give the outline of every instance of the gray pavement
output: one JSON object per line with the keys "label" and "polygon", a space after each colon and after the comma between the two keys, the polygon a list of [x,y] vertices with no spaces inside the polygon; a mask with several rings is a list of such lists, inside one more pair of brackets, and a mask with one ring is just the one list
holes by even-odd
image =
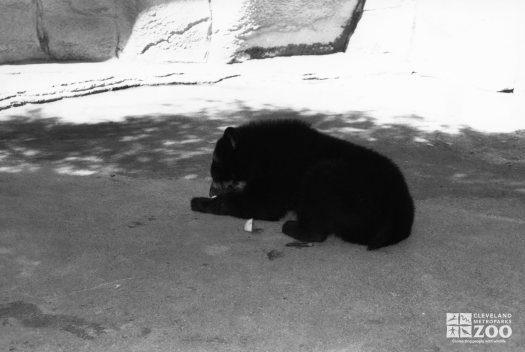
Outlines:
{"label": "gray pavement", "polygon": [[[57,119],[40,117],[37,105],[30,116],[14,116],[0,123],[0,351],[517,351],[525,349],[524,295],[525,289],[525,134],[486,134],[466,129],[458,135],[422,132],[403,125],[379,125],[365,115],[307,115],[294,111],[238,111],[236,116],[210,120],[203,116],[134,116],[119,122],[103,122],[89,125],[64,123]],[[281,223],[255,222],[262,232],[251,234],[243,231],[243,220],[195,213],[189,209],[190,197],[207,194],[210,153],[222,127],[231,119],[244,120],[284,116],[303,118],[335,135],[365,144],[391,156],[405,172],[418,207],[413,235],[405,242],[373,252],[335,239],[306,248],[284,247],[290,240],[279,231]],[[446,338],[446,312],[512,313],[512,336],[503,344],[459,344]]]}

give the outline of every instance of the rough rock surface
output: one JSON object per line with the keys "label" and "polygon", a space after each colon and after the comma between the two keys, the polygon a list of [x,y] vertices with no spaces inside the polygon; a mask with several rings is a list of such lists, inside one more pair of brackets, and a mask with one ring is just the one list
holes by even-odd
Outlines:
{"label": "rough rock surface", "polygon": [[132,34],[123,51],[123,57],[128,58],[140,57],[150,61],[202,62],[206,60],[210,35],[211,21],[209,4],[208,0],[182,0],[168,2],[164,0],[141,0],[141,12],[135,22]]}
{"label": "rough rock surface", "polygon": [[349,37],[359,18],[364,0],[309,1],[305,0],[282,1],[252,0],[96,0],[89,1],[75,0],[6,0],[0,3],[0,63],[62,60],[99,61],[122,57],[129,59],[137,58],[160,62],[202,62],[209,61],[222,62],[239,61],[243,59],[302,54],[323,54],[345,50]]}
{"label": "rough rock surface", "polygon": [[38,37],[36,25],[37,21],[35,6],[35,1],[29,0],[4,0],[0,2],[0,63],[5,62],[36,60],[40,60],[48,57],[41,48]]}
{"label": "rough rock surface", "polygon": [[73,0],[64,1],[60,0],[51,0],[45,1],[37,0],[37,25],[42,46],[51,59],[66,60],[75,60],[80,59],[97,61],[106,59],[114,55],[118,44],[118,35],[115,23],[116,15],[116,3],[105,0],[95,0],[91,1]]}
{"label": "rough rock surface", "polygon": [[[213,40],[215,41],[212,55],[231,57],[235,61],[246,59],[280,56],[325,54],[345,51],[350,36],[361,15],[365,0],[320,0],[316,1],[302,0],[279,1],[259,0],[236,0],[241,5],[236,7],[238,11],[231,11],[231,5],[225,5],[232,0],[217,0],[211,2],[214,24]],[[237,46],[233,48],[221,43],[229,43]]]}

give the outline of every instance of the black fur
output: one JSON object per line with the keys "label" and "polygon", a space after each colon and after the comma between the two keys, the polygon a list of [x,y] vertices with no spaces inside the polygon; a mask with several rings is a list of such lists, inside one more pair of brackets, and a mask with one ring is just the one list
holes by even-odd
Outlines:
{"label": "black fur", "polygon": [[309,242],[323,242],[329,234],[334,234],[349,242],[367,245],[370,250],[397,243],[410,235],[414,217],[414,205],[404,178],[397,166],[389,159],[369,149],[320,133],[301,121],[293,120],[278,120],[274,121],[254,122],[235,128],[229,127],[216,144],[211,170],[213,182],[209,195],[215,198],[192,198],[191,208],[195,211],[246,218],[277,221],[290,210],[296,211],[298,221],[287,221],[281,229],[284,233],[300,241]]}

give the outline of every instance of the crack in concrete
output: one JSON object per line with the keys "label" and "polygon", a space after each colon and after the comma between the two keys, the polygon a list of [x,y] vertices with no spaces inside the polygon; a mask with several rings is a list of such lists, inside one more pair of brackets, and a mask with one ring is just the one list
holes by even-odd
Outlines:
{"label": "crack in concrete", "polygon": [[45,29],[43,17],[44,15],[42,0],[32,0],[35,6],[36,16],[36,30],[37,36],[41,50],[50,58],[54,59],[54,54],[53,56],[51,52],[49,46],[49,38],[46,30]]}
{"label": "crack in concrete", "polygon": [[[74,4],[71,0],[65,0],[68,6],[71,10],[71,12],[84,16],[91,16],[95,14],[96,15],[104,17],[111,17],[111,15],[107,13],[103,13],[108,10],[109,10],[109,8],[99,7],[100,8],[95,8],[90,11],[91,10],[84,10],[77,7]],[[116,7],[116,3],[115,1],[115,5]]]}
{"label": "crack in concrete", "polygon": [[68,293],[60,295],[51,295],[43,297],[45,299],[55,299],[62,298],[81,293],[96,290],[107,287],[108,286],[113,286],[111,285],[120,286],[121,281],[122,282],[127,281],[135,279],[141,279],[146,277],[127,277],[129,278],[124,278],[106,282],[99,284],[95,286],[77,290],[74,290]]}
{"label": "crack in concrete", "polygon": [[140,54],[144,54],[147,51],[152,47],[159,45],[161,43],[170,41],[171,38],[175,35],[181,35],[185,33],[197,25],[204,22],[209,20],[211,18],[208,16],[203,18],[202,18],[193,22],[189,23],[186,27],[179,31],[171,31],[168,36],[167,38],[163,38],[155,42],[150,43],[144,47]]}
{"label": "crack in concrete", "polygon": [[215,84],[223,81],[229,79],[239,77],[242,75],[238,74],[233,74],[235,75],[226,76],[217,80],[210,82],[210,84]]}
{"label": "crack in concrete", "polygon": [[208,61],[209,53],[210,53],[213,29],[213,13],[212,9],[211,0],[208,0],[209,14],[209,26],[206,39],[207,41],[207,47],[206,52],[204,56],[204,61],[206,62]]}
{"label": "crack in concrete", "polygon": [[14,98],[18,95],[8,95],[6,96],[0,96],[0,102],[6,100],[13,98]]}
{"label": "crack in concrete", "polygon": [[[171,81],[145,81],[140,79],[130,78],[124,78],[106,82],[110,78],[105,78],[101,84],[96,84],[101,80],[92,80],[93,83],[88,87],[73,88],[65,91],[53,91],[34,94],[27,96],[11,95],[1,101],[0,107],[0,111],[29,104],[41,104],[61,100],[67,98],[81,97],[96,94],[144,86],[186,85],[210,85],[218,83],[231,78],[240,77],[239,73],[234,75],[226,76],[213,80],[206,80],[184,81],[175,80]],[[172,76],[172,74],[162,75],[156,78],[160,78]],[[20,93],[25,95],[25,92]],[[177,73],[175,75],[181,75]]]}
{"label": "crack in concrete", "polygon": [[[230,63],[242,62],[238,58],[247,55],[250,59],[262,59],[280,56],[317,55],[322,55],[331,54],[337,52],[346,52],[350,39],[353,34],[362,15],[366,0],[358,0],[356,5],[352,12],[350,18],[344,26],[340,35],[330,42],[319,42],[308,44],[290,44],[281,46],[269,47],[256,46],[236,52]],[[259,30],[265,27],[258,27]]]}
{"label": "crack in concrete", "polygon": [[118,59],[121,51],[120,45],[121,43],[121,36],[120,29],[118,21],[118,11],[117,2],[115,2],[114,5],[114,14],[113,19],[115,27],[116,37],[115,56]]}

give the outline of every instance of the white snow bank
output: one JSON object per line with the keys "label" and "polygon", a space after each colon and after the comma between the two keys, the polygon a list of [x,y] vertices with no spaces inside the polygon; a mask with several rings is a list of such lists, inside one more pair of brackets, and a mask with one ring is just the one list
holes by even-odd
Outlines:
{"label": "white snow bank", "polygon": [[461,84],[469,84],[495,91],[512,88],[523,91],[525,75],[525,22],[522,17],[525,12],[525,2],[518,0],[503,0],[495,2],[472,0],[460,0],[444,2],[440,0],[367,0],[363,15],[346,51],[349,56],[368,63],[366,69],[370,72],[409,72],[425,77],[435,77],[457,82]]}
{"label": "white snow bank", "polygon": [[[525,100],[518,94],[503,94],[437,78],[422,77],[405,73],[362,73],[357,65],[351,65],[347,71],[340,69],[349,58],[343,54],[336,55],[282,58],[250,61],[241,65],[218,65],[213,72],[219,83],[206,85],[147,87],[88,96],[78,99],[68,99],[41,105],[32,104],[0,111],[0,119],[8,119],[14,116],[35,116],[35,110],[38,118],[55,117],[65,122],[78,123],[94,123],[104,121],[120,121],[132,116],[185,115],[206,119],[219,119],[228,121],[236,116],[262,111],[279,113],[288,110],[307,116],[318,114],[350,117],[360,114],[380,125],[397,124],[409,126],[422,131],[442,131],[454,134],[467,127],[482,132],[508,132],[525,129]],[[186,79],[195,78],[199,73],[186,71],[183,65],[178,67],[187,74]],[[161,76],[158,71],[150,71],[150,79]],[[234,77],[223,81],[219,77]],[[163,66],[166,74],[170,65]],[[191,67],[208,65],[185,65]]]}

